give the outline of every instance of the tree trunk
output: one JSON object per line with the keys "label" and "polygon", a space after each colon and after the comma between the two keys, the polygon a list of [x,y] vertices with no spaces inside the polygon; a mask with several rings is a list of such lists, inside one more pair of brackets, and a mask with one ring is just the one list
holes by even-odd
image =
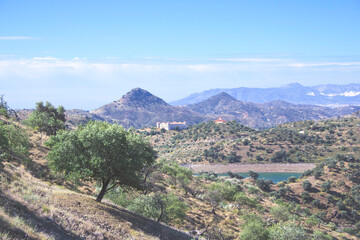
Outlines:
{"label": "tree trunk", "polygon": [[164,213],[164,208],[163,204],[159,205],[161,206],[161,211],[160,215],[157,220],[157,222],[160,222],[162,220]]}
{"label": "tree trunk", "polygon": [[157,195],[156,198],[157,204],[161,205],[160,206],[160,215],[157,220],[157,222],[160,222],[162,219],[165,213],[165,203],[161,198],[161,196]]}
{"label": "tree trunk", "polygon": [[107,190],[107,187],[110,182],[110,179],[103,179],[102,184],[102,188],[99,194],[96,199],[96,201],[101,202],[101,201],[105,194]]}

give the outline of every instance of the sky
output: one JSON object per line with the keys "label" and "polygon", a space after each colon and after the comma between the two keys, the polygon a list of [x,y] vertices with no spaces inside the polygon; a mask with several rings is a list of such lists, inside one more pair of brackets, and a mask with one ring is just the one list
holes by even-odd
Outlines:
{"label": "sky", "polygon": [[169,102],[183,98],[193,93],[215,88],[258,87],[276,87],[295,82],[308,86],[324,84],[339,84],[360,83],[360,1],[356,0],[308,0],[297,1],[281,0],[271,1],[248,0],[203,0],[160,1],[156,0],[110,1],[28,0],[0,0],[0,92],[13,109],[34,108],[37,101],[49,101],[55,105],[62,105],[67,109],[77,109],[91,110],[118,99],[133,88],[140,87]]}

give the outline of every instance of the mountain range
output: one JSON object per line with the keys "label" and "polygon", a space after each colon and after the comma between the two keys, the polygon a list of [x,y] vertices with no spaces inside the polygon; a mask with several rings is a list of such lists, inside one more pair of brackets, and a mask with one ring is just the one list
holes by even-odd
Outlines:
{"label": "mountain range", "polygon": [[221,116],[227,120],[235,120],[247,126],[258,129],[271,127],[282,123],[303,120],[313,120],[324,119],[338,116],[347,115],[360,110],[360,106],[348,106],[333,108],[313,105],[295,104],[279,100],[269,102],[265,104],[240,101],[229,95],[228,93],[222,92],[203,101],[197,103],[184,106],[172,106],[160,98],[141,88],[135,88],[126,94],[120,99],[100,107],[90,112],[79,110],[71,110],[67,112],[67,116],[73,125],[78,121],[85,122],[90,119],[97,120],[104,120],[110,122],[115,122],[120,124],[127,128],[132,127],[136,128],[156,126],[156,122],[186,121],[190,125],[212,120]]}
{"label": "mountain range", "polygon": [[222,92],[227,93],[236,99],[241,101],[259,103],[264,103],[279,100],[297,104],[306,104],[328,106],[332,107],[336,106],[353,105],[360,105],[360,84],[336,85],[331,84],[314,86],[310,87],[304,86],[298,83],[293,83],[277,88],[249,88],[245,87],[226,89],[213,89],[198,93],[191,94],[191,95],[182,99],[169,103],[172,105],[180,106],[198,103],[218,94]]}
{"label": "mountain range", "polygon": [[[261,89],[255,89],[251,90],[247,93],[248,99],[254,99],[254,101],[243,101],[233,96],[237,90],[241,90],[237,96],[245,96],[240,93],[246,88],[232,89],[221,91],[221,89],[210,90],[200,94],[192,94],[185,102],[193,102],[195,103],[179,106],[171,105],[160,98],[141,88],[136,88],[128,92],[121,98],[91,111],[87,111],[76,109],[66,111],[67,123],[68,127],[74,127],[78,124],[83,124],[91,120],[97,120],[120,124],[127,128],[155,127],[157,122],[181,122],[185,121],[190,125],[206,122],[221,117],[228,121],[235,120],[246,126],[257,129],[269,128],[283,123],[306,120],[318,120],[347,115],[360,111],[360,99],[357,103],[355,99],[360,98],[360,84],[353,84],[344,86],[332,85],[324,85],[311,88],[312,89],[318,89],[315,96],[306,95],[304,99],[319,96],[321,99],[326,93],[328,101],[336,99],[345,98],[356,105],[347,105],[336,102],[337,105],[344,105],[339,107],[332,107],[320,106],[321,101],[314,104],[297,104],[282,100],[280,99],[289,99],[292,92],[294,97],[291,102],[299,100],[302,93],[307,92],[303,89],[311,89],[297,84],[291,84],[281,88]],[[26,119],[33,110],[18,110],[17,113],[21,119]],[[258,103],[266,99],[277,99],[262,103]],[[257,97],[258,101],[255,101],[256,90],[258,93]]]}

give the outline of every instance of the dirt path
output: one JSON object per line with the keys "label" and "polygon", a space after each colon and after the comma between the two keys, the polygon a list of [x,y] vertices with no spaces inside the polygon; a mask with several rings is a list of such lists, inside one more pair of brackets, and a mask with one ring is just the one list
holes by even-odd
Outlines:
{"label": "dirt path", "polygon": [[236,173],[245,173],[251,170],[258,172],[289,172],[300,173],[311,169],[315,167],[316,165],[312,163],[299,163],[291,164],[280,163],[276,164],[188,164],[183,166],[188,167],[197,173],[204,171],[208,171],[206,172],[212,171],[216,173],[225,173],[229,171]]}

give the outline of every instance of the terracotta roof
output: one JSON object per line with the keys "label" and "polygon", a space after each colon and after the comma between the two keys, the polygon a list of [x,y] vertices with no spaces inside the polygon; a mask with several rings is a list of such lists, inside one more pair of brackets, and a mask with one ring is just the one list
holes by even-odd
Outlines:
{"label": "terracotta roof", "polygon": [[224,120],[221,116],[220,118],[213,121],[218,122],[226,122],[226,120]]}

